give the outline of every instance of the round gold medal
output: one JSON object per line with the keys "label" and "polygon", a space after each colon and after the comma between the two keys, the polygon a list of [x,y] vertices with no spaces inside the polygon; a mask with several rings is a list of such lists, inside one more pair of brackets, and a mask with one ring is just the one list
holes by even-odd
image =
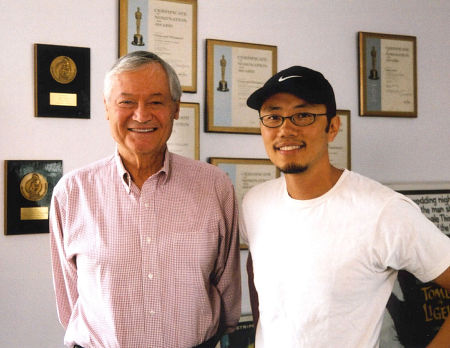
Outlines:
{"label": "round gold medal", "polygon": [[67,84],[73,81],[76,76],[77,72],[77,68],[75,63],[70,57],[64,56],[57,56],[51,63],[50,68],[50,72],[53,78],[58,82],[62,84]]}
{"label": "round gold medal", "polygon": [[47,193],[48,187],[48,183],[45,177],[38,173],[33,172],[25,175],[22,179],[20,183],[20,191],[24,198],[30,201],[38,201],[42,199]]}

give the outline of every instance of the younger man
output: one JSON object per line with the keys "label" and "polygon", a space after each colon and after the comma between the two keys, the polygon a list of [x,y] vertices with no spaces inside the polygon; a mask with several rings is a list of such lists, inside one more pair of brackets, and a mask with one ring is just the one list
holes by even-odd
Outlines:
{"label": "younger man", "polygon": [[[328,145],[335,138],[340,126],[333,89],[321,73],[299,66],[294,66],[275,75],[247,99],[248,106],[260,112],[262,138],[269,158],[284,173],[283,177],[258,185],[248,192],[243,201],[242,236],[249,246],[250,254],[248,262],[252,307],[257,325],[256,348],[295,347],[377,347],[384,309],[391,293],[398,270],[405,269],[424,282],[432,280],[450,290],[450,240],[433,225],[408,198],[370,179],[353,172],[332,167],[329,160]],[[450,347],[450,321],[447,320],[429,347]],[[257,295],[252,289],[253,271]]]}

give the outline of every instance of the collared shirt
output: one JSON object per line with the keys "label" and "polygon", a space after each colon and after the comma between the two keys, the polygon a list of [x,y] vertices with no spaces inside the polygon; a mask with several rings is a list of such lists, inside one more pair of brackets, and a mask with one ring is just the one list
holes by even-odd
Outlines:
{"label": "collared shirt", "polygon": [[192,347],[210,339],[219,329],[230,330],[239,321],[241,296],[237,205],[232,184],[225,174],[214,166],[166,152],[163,168],[147,180],[140,190],[132,181],[116,151],[116,155],[65,175],[54,189],[50,217],[52,260],[56,298],[59,318],[66,331],[64,343],[70,347],[76,344],[86,347]]}

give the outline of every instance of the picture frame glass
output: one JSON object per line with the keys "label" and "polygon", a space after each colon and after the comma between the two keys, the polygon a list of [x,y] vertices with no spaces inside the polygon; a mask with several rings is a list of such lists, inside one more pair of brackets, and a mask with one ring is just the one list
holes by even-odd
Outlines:
{"label": "picture frame glass", "polygon": [[219,40],[207,39],[207,87],[206,98],[207,102],[206,111],[206,132],[260,134],[259,120],[257,111],[250,109],[246,104],[247,99],[253,92],[259,88],[272,76],[277,72],[277,47],[275,46],[245,43]]}
{"label": "picture frame glass", "polygon": [[[256,159],[234,158],[223,158],[213,157],[208,159],[210,163],[217,166],[225,172],[229,177],[234,187],[239,207],[242,203],[242,200],[246,193],[253,187],[266,181],[280,177],[280,170],[274,166],[269,159]],[[246,249],[249,247],[241,242],[241,249]]]}
{"label": "picture frame glass", "polygon": [[197,89],[197,0],[119,0],[119,56],[135,51],[142,50],[153,52],[169,63],[173,67],[177,74],[184,92],[195,93]]}
{"label": "picture frame glass", "polygon": [[170,152],[186,157],[197,160],[199,160],[200,155],[199,134],[199,103],[190,103],[182,102],[180,105],[179,118],[174,121],[172,133],[167,143],[168,148]]}
{"label": "picture frame glass", "polygon": [[366,116],[417,117],[417,66],[416,37],[408,36],[359,32],[359,64],[360,86],[360,116]]}

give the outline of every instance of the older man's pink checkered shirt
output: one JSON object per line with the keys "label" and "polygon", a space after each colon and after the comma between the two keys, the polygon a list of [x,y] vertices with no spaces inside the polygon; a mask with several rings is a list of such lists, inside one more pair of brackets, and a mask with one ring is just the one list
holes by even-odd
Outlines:
{"label": "older man's pink checkered shirt", "polygon": [[64,342],[70,347],[75,343],[84,347],[161,347],[165,348],[191,347],[201,343],[215,334],[219,326],[225,330],[237,325],[240,313],[240,284],[239,247],[237,205],[230,180],[215,166],[181,157],[167,152],[163,168],[145,182],[141,190],[134,185],[117,155],[65,175],[54,189],[50,218],[51,242],[54,282],[59,318],[66,331]]}

